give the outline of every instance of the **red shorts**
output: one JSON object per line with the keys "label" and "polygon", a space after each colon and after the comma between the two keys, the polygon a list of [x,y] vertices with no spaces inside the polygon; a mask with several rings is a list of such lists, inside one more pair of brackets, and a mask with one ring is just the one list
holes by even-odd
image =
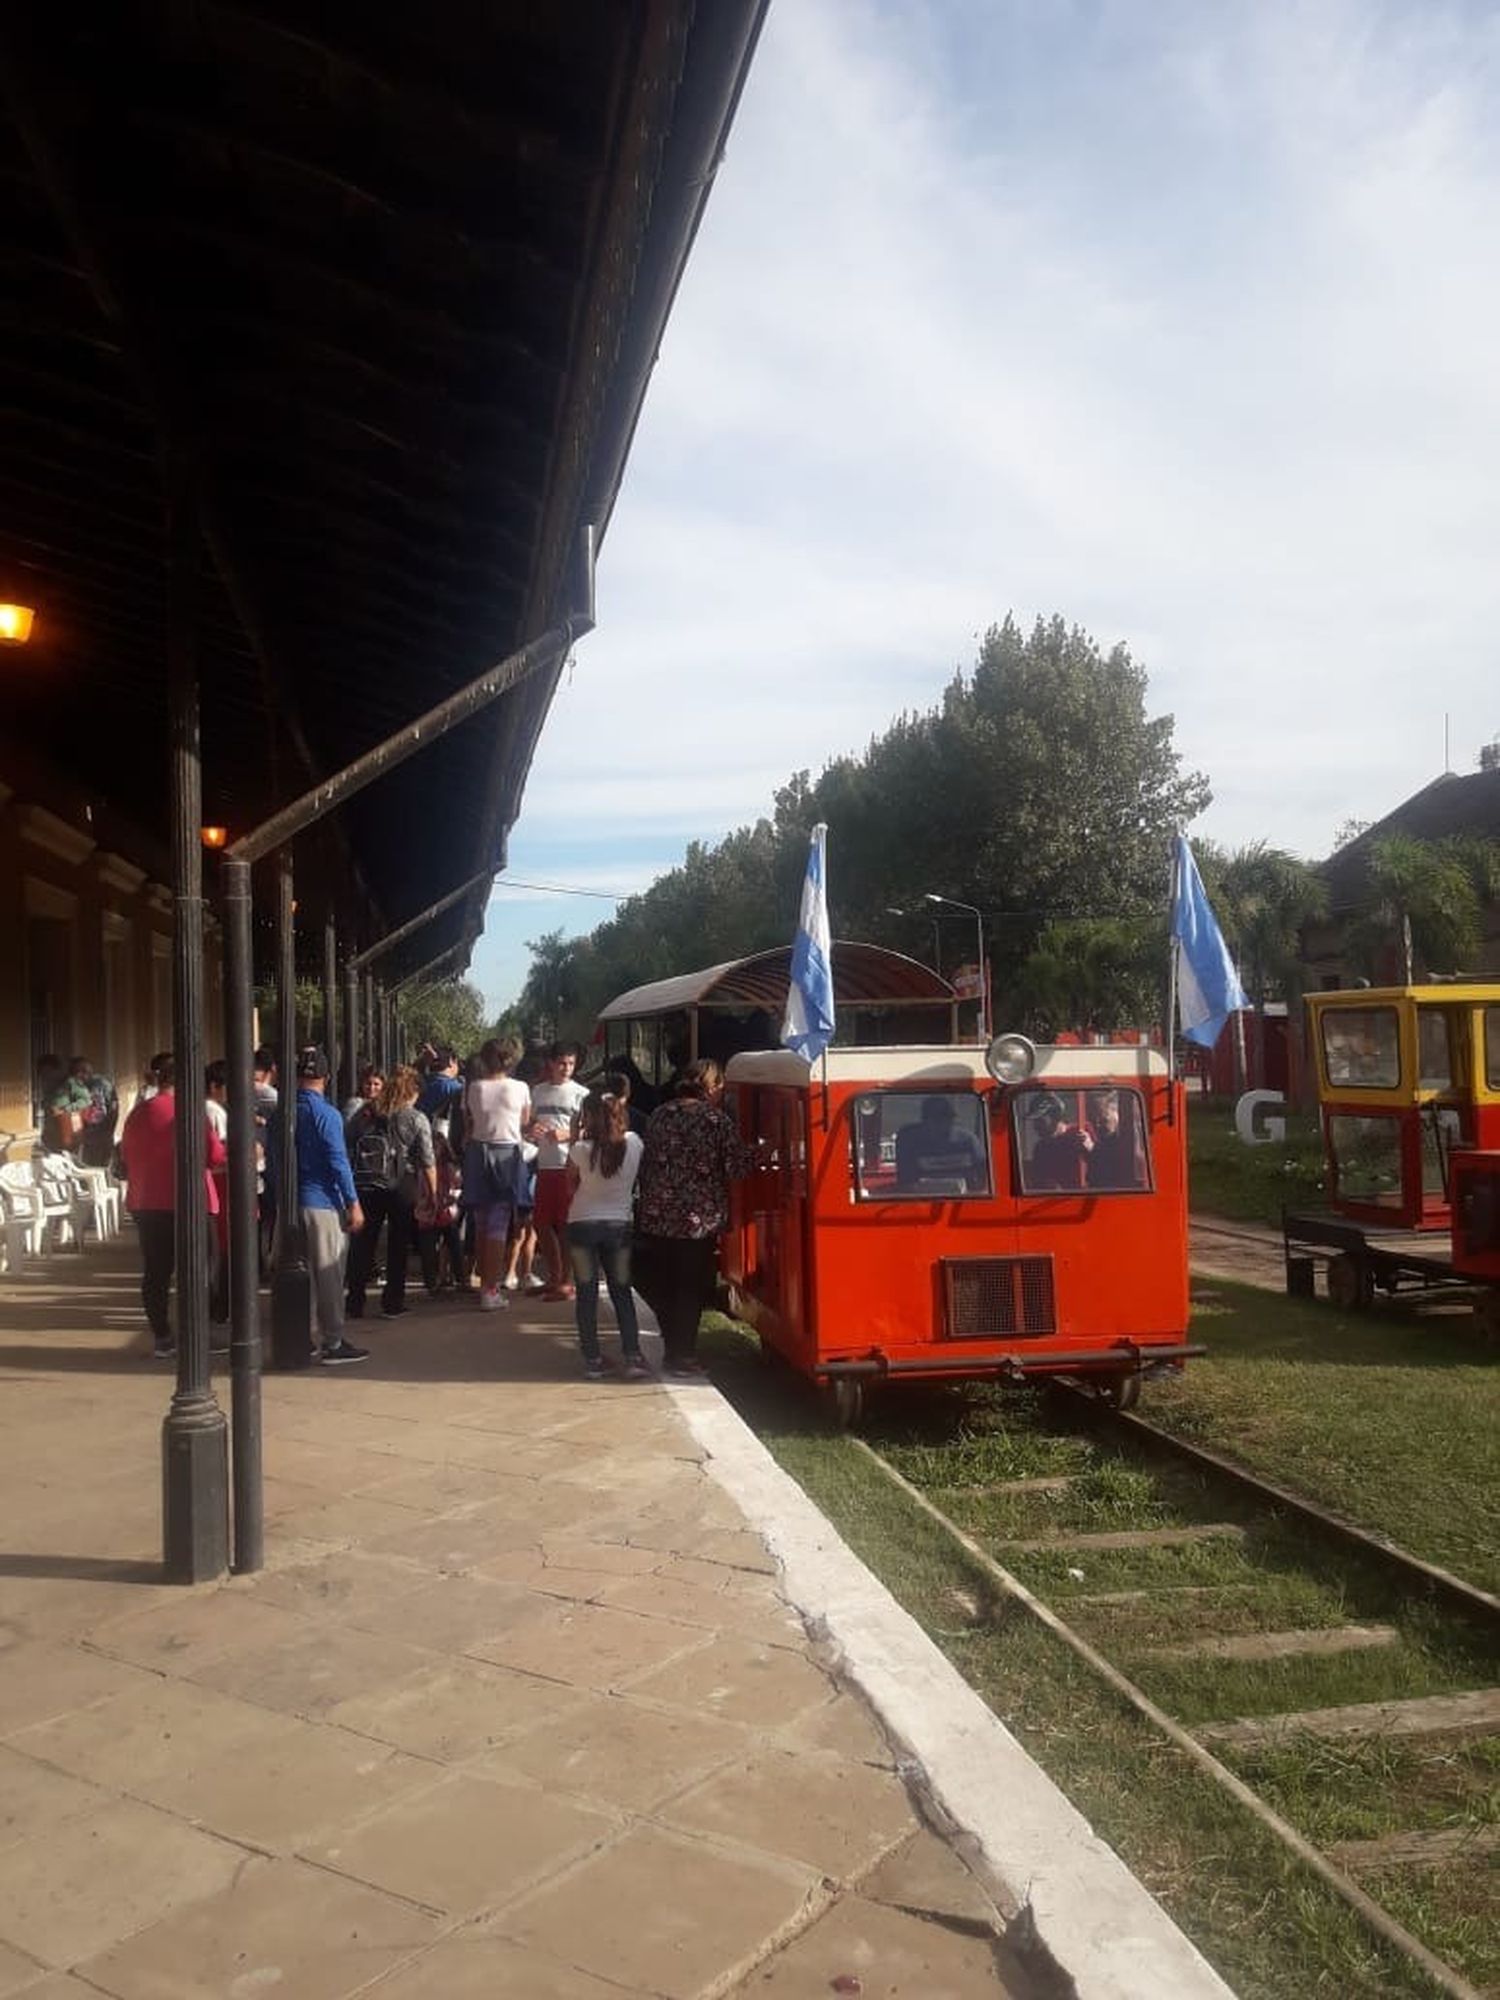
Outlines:
{"label": "red shorts", "polygon": [[571,1198],[568,1169],[541,1169],[537,1170],[534,1209],[532,1219],[538,1229],[552,1228],[561,1229],[567,1221]]}

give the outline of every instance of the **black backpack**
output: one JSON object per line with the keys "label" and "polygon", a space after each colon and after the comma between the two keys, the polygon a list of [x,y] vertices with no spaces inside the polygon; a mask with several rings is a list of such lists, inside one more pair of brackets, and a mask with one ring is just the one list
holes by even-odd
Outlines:
{"label": "black backpack", "polygon": [[357,1187],[394,1190],[400,1182],[402,1167],[401,1147],[387,1117],[371,1112],[362,1120],[355,1136],[351,1161],[353,1176]]}

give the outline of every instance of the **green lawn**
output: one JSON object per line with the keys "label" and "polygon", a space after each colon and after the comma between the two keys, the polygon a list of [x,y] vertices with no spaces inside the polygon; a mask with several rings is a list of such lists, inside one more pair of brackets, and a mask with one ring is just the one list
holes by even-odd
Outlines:
{"label": "green lawn", "polygon": [[1303,1302],[1230,1281],[1196,1279],[1192,1336],[1207,1343],[1210,1352],[1173,1382],[1152,1385],[1141,1399],[1143,1417],[1229,1455],[1489,1590],[1500,1590],[1500,1358],[1481,1346],[1465,1310],[1434,1312],[1383,1304],[1369,1311],[1345,1316],[1324,1302]]}
{"label": "green lawn", "polygon": [[1239,1140],[1234,1128],[1233,1103],[1228,1099],[1192,1098],[1188,1112],[1189,1196],[1193,1210],[1230,1219],[1280,1225],[1283,1206],[1319,1206],[1324,1199],[1324,1160],[1317,1114],[1298,1113],[1288,1117],[1284,1142],[1251,1147]]}

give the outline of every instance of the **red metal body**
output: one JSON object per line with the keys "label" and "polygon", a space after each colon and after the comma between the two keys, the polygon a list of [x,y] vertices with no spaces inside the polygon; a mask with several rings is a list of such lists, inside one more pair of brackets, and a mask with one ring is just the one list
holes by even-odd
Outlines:
{"label": "red metal body", "polygon": [[850,1375],[955,1377],[1056,1372],[1123,1378],[1152,1363],[1181,1364],[1188,1318],[1185,1123],[1180,1084],[1169,1082],[1160,1052],[1134,1047],[1045,1048],[1026,1082],[1002,1087],[991,1081],[978,1050],[951,1048],[833,1050],[814,1071],[788,1051],[737,1056],[729,1066],[730,1101],[759,1164],[739,1187],[722,1257],[738,1310],[776,1351],[815,1381]]}

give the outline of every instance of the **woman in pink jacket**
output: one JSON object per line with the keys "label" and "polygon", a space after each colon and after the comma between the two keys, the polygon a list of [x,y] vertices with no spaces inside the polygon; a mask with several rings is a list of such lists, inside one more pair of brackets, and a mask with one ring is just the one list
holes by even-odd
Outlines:
{"label": "woman in pink jacket", "polygon": [[[142,1253],[141,1300],[152,1332],[154,1357],[168,1361],[176,1356],[176,1340],[170,1317],[170,1294],[175,1265],[175,1062],[170,1052],[154,1057],[149,1069],[157,1087],[153,1096],[138,1101],[126,1121],[120,1143],[127,1176],[126,1206],[136,1225]],[[225,1166],[226,1149],[205,1118],[205,1218],[214,1217],[220,1205],[215,1171]]]}

